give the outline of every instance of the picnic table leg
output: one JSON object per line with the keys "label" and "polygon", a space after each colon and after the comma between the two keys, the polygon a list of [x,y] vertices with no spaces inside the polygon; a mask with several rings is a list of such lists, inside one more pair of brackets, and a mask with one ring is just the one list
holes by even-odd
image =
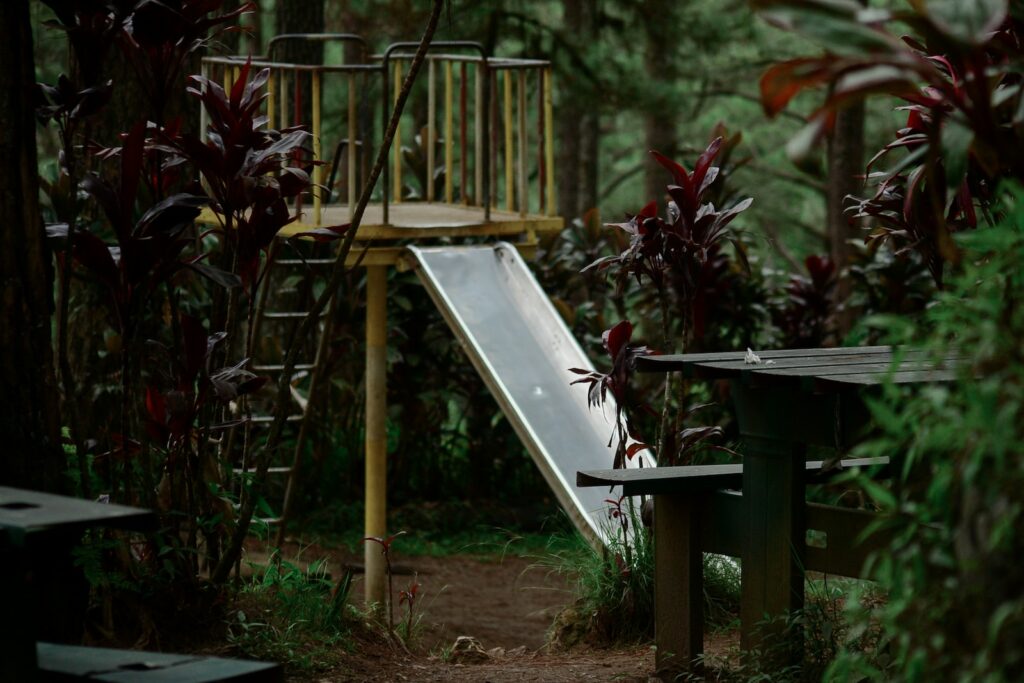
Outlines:
{"label": "picnic table leg", "polygon": [[670,681],[672,675],[693,669],[693,660],[703,652],[703,562],[697,521],[703,496],[659,495],[654,497],[655,610],[656,669],[658,675]]}
{"label": "picnic table leg", "polygon": [[804,475],[805,448],[794,443],[744,435],[743,499],[746,510],[746,533],[742,558],[741,645],[744,651],[758,650],[761,658],[778,663],[797,663],[802,655],[801,636],[791,632],[787,634],[787,617],[803,607],[804,597],[805,514]]}

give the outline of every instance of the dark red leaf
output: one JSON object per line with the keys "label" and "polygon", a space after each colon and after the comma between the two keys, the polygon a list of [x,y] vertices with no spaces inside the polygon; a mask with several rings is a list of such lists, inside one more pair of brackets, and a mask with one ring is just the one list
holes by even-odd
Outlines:
{"label": "dark red leaf", "polygon": [[602,338],[605,347],[613,361],[618,358],[620,353],[631,338],[633,330],[632,324],[628,321],[621,321],[610,329],[605,331]]}

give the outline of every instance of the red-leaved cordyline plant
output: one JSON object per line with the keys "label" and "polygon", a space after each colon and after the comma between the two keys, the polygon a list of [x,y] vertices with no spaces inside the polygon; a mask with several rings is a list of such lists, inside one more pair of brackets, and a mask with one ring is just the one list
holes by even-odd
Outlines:
{"label": "red-leaved cordyline plant", "polygon": [[394,626],[393,603],[392,599],[393,591],[393,582],[391,548],[392,544],[396,538],[405,534],[405,531],[400,531],[385,538],[371,536],[362,538],[363,543],[368,541],[380,544],[385,562],[385,567],[388,583],[387,600],[388,628],[389,634],[394,634]]}
{"label": "red-leaved cordyline plant", "polygon": [[405,630],[405,638],[407,641],[411,638],[415,606],[417,601],[421,585],[418,582],[415,576],[406,589],[399,591],[399,605],[405,604],[407,607]]}
{"label": "red-leaved cordyline plant", "polygon": [[[260,254],[291,219],[286,202],[309,188],[308,173],[286,163],[308,135],[300,130],[268,131],[258,111],[266,73],[251,80],[248,65],[230,93],[199,78],[197,91],[211,123],[208,140],[182,128],[181,119],[165,120],[167,98],[193,54],[253,4],[249,3],[228,14],[215,14],[223,0],[150,0],[125,2],[49,1],[73,43],[83,79],[96,71],[96,55],[79,54],[87,45],[117,44],[141,80],[148,107],[147,116],[122,137],[120,146],[104,148],[89,142],[96,157],[117,167],[114,173],[88,175],[82,185],[102,212],[105,224],[98,230],[76,230],[77,207],[72,182],[68,182],[70,201],[70,218],[48,230],[53,239],[66,242],[63,283],[69,283],[71,263],[100,289],[111,327],[118,333],[122,391],[120,428],[106,436],[112,447],[96,463],[106,470],[112,499],[155,507],[167,513],[165,542],[174,547],[187,544],[177,558],[192,578],[198,578],[197,534],[206,533],[206,563],[218,566],[222,532],[234,513],[216,475],[222,464],[210,452],[211,435],[245,421],[227,421],[227,403],[251,394],[265,381],[246,370],[249,353],[239,363],[228,348],[237,324],[241,285],[251,287],[259,277]],[[74,138],[83,118],[95,112],[108,97],[107,84],[77,90],[63,77],[55,88],[40,86],[40,121],[57,120],[66,153],[62,154],[63,176],[74,179],[73,153],[82,143]],[[224,331],[210,334],[200,320],[182,311],[179,299],[195,287],[189,273],[199,274],[214,284],[211,328]],[[192,224],[206,204],[228,216],[220,236],[220,268],[207,262],[212,242],[197,234]],[[198,177],[205,178],[213,196],[199,186]],[[179,534],[182,518],[187,520],[187,534]],[[82,471],[83,491],[89,477]],[[149,440],[139,441],[144,428]],[[131,481],[141,475],[141,487]]]}
{"label": "red-leaved cordyline plant", "polygon": [[612,363],[612,370],[607,374],[580,368],[570,368],[571,372],[581,376],[570,384],[588,384],[588,404],[591,408],[604,406],[610,392],[615,402],[615,428],[608,445],[616,443],[613,468],[624,468],[626,464],[635,454],[648,447],[639,436],[634,427],[627,408],[630,404],[629,385],[633,359],[654,353],[645,346],[630,345],[634,326],[628,321],[622,321],[602,334],[604,347]]}
{"label": "red-leaved cordyline plant", "polygon": [[[871,239],[894,240],[901,249],[919,251],[937,285],[941,287],[944,264],[958,262],[958,253],[950,234],[976,227],[979,213],[990,220],[998,208],[996,189],[1003,179],[1024,179],[1024,130],[1020,124],[1024,94],[1021,87],[1021,61],[1024,56],[1024,25],[1018,11],[1010,11],[1008,1],[928,3],[912,2],[907,10],[893,11],[833,0],[752,0],[752,4],[769,22],[803,34],[827,50],[822,56],[793,59],[772,66],[761,78],[762,103],[769,116],[782,111],[799,91],[820,86],[826,89],[825,102],[789,146],[790,155],[798,160],[807,157],[813,146],[832,126],[836,110],[871,95],[890,95],[903,103],[898,109],[907,112],[906,126],[869,162],[869,178],[878,185],[873,196],[866,199],[849,198],[851,214],[873,222]],[[900,149],[907,153],[884,171],[870,171],[880,161]],[[900,34],[909,29],[915,37]]]}
{"label": "red-leaved cordyline plant", "polygon": [[[661,307],[661,323],[665,353],[679,349],[685,352],[692,329],[694,302],[699,292],[703,269],[724,241],[736,242],[728,230],[729,224],[753,202],[749,197],[728,207],[718,208],[705,198],[719,174],[719,167],[712,164],[723,148],[723,137],[715,137],[698,159],[691,171],[653,150],[654,159],[671,173],[673,183],[666,188],[670,199],[664,217],[659,216],[657,202],[651,201],[625,222],[611,225],[624,231],[630,237],[629,246],[619,254],[597,260],[585,269],[615,269],[619,289],[632,278],[642,287],[646,277],[656,288]],[[671,379],[671,374],[666,379],[657,450],[659,457],[675,459],[667,453],[672,429],[670,417]],[[679,346],[672,340],[667,289],[669,275],[679,292],[682,318],[682,333]],[[743,246],[736,244],[736,250],[742,255]]]}
{"label": "red-leaved cordyline plant", "polygon": [[[37,112],[41,123],[56,122],[60,138],[58,177],[54,183],[41,182],[51,201],[57,222],[49,232],[67,235],[59,263],[60,284],[57,305],[57,358],[64,401],[62,412],[68,417],[79,463],[79,478],[83,495],[91,497],[90,479],[85,462],[86,440],[79,417],[77,383],[69,358],[67,329],[73,264],[72,249],[78,248],[77,234],[80,206],[77,187],[89,162],[78,150],[94,145],[87,120],[106,106],[115,85],[105,77],[111,49],[118,47],[126,65],[136,70],[146,109],[142,121],[165,126],[168,96],[175,91],[182,70],[196,52],[225,30],[239,30],[227,25],[254,7],[250,2],[225,15],[217,13],[224,0],[43,0],[56,17],[48,26],[66,32],[73,56],[74,76],[61,75],[54,86],[39,84]],[[160,190],[152,192],[151,201],[164,200],[169,183],[160,183],[161,165],[155,164],[154,182],[146,182],[152,190],[155,184]],[[126,88],[128,83],[116,83],[118,88]]]}
{"label": "red-leaved cordyline plant", "polygon": [[[629,513],[623,506],[624,501],[626,501],[626,496],[620,496],[616,499],[610,498],[604,500],[609,506],[608,514],[609,520],[613,520],[618,522],[622,535],[621,546],[625,555],[624,562],[620,556],[615,557],[620,568],[620,572],[625,578],[631,570],[632,564],[632,548],[629,537]],[[632,507],[631,500],[628,507]]]}
{"label": "red-leaved cordyline plant", "polygon": [[829,325],[833,317],[833,291],[836,285],[836,266],[828,257],[812,255],[804,260],[808,275],[792,273],[785,290],[785,298],[773,312],[774,321],[783,336],[783,343],[786,348],[811,348],[823,346],[834,334]]}
{"label": "red-leaved cordyline plant", "polygon": [[[259,390],[268,380],[245,369],[246,359],[231,366],[219,368],[213,365],[214,352],[227,336],[223,331],[210,335],[197,318],[184,313],[179,317],[182,336],[181,356],[165,345],[151,340],[147,349],[148,381],[145,392],[145,429],[154,446],[165,452],[163,476],[157,485],[161,500],[159,506],[163,510],[188,510],[192,514],[171,516],[168,521],[171,535],[183,535],[190,540],[204,534],[210,562],[215,562],[219,554],[219,526],[214,528],[200,523],[200,516],[207,519],[228,518],[232,513],[231,502],[220,495],[224,487],[220,469],[201,445],[210,441],[212,437],[238,425],[238,420],[211,425],[204,417],[205,409],[212,405],[227,406],[230,402]],[[199,572],[199,558],[191,554],[189,561],[193,576]]]}

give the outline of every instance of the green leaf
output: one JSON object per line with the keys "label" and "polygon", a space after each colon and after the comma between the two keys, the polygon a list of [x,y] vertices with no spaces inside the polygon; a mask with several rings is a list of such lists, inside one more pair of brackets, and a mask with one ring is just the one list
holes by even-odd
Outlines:
{"label": "green leaf", "polygon": [[974,132],[956,118],[949,118],[943,126],[941,133],[941,143],[943,162],[945,170],[947,187],[951,195],[955,193],[962,183],[967,170],[969,152],[974,139]]}
{"label": "green leaf", "polygon": [[[759,14],[768,22],[781,28],[797,32],[817,43],[833,54],[849,56],[860,56],[866,53],[890,52],[903,49],[894,37],[860,21],[863,7],[855,2],[842,2],[822,0],[807,1],[798,2],[755,2],[755,7],[763,7]],[[870,14],[871,23],[877,22],[878,14]]]}
{"label": "green leaf", "polygon": [[911,0],[911,4],[920,12],[928,17],[938,29],[953,39],[975,45],[981,45],[988,41],[990,34],[998,28],[1006,19],[1008,11],[1008,0]]}
{"label": "green leaf", "polygon": [[816,170],[815,158],[812,157],[812,152],[818,142],[822,139],[826,132],[828,116],[826,112],[821,112],[816,115],[794,136],[790,139],[786,146],[786,154],[794,164],[808,172],[812,172]]}

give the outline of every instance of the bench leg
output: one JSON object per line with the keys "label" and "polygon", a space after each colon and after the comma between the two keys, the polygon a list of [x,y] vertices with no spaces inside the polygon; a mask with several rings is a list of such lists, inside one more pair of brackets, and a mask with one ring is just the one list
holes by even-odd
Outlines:
{"label": "bench leg", "polygon": [[35,634],[39,615],[33,604],[33,589],[30,579],[31,570],[24,549],[8,543],[0,536],[0,601],[3,611],[3,619],[0,625],[0,681],[13,681],[31,683],[38,680],[35,641]]}
{"label": "bench leg", "polygon": [[659,495],[654,497],[654,566],[656,669],[659,676],[671,681],[671,674],[692,670],[694,661],[703,651],[703,561],[697,523],[702,496],[694,495]]}

